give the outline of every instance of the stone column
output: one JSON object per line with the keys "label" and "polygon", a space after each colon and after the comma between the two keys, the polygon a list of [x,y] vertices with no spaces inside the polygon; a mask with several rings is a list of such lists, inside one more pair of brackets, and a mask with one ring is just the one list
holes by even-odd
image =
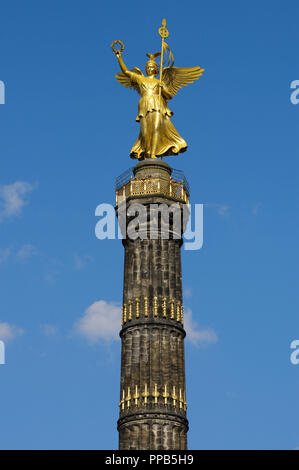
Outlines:
{"label": "stone column", "polygon": [[[125,252],[122,327],[120,334],[122,345],[120,399],[120,416],[118,421],[119,441],[119,449],[139,450],[143,449],[156,450],[187,449],[187,433],[188,429],[185,379],[184,341],[181,256],[182,235],[187,221],[189,193],[185,183],[172,177],[172,169],[165,163],[158,160],[147,160],[136,165],[134,169],[134,176],[117,189],[117,204],[116,209],[124,236],[127,229],[130,233],[130,223],[138,213],[127,215],[128,208],[132,210],[136,203],[144,207],[146,218],[138,225],[138,237],[133,239],[128,237],[123,239]],[[160,216],[159,205],[164,204],[164,215]],[[152,204],[156,204],[154,212],[151,211]],[[171,207],[170,218],[168,211]]]}

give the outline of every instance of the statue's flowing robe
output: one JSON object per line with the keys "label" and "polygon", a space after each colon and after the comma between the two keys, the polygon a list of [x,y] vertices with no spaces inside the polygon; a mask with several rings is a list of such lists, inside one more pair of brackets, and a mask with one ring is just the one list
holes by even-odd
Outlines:
{"label": "statue's flowing robe", "polygon": [[[163,89],[159,98],[159,81],[155,78],[150,78],[130,72],[130,76],[132,83],[134,80],[137,89],[141,96],[138,106],[138,114],[135,121],[140,122],[140,131],[139,136],[135,144],[131,149],[130,156],[138,159],[146,157],[146,139],[149,138],[148,132],[152,136],[154,131],[153,126],[153,121],[151,113],[158,112],[159,116],[157,129],[158,135],[156,151],[156,156],[165,156],[174,155],[187,150],[187,143],[178,133],[170,119],[173,113],[167,106],[167,101],[163,95]],[[143,126],[142,119],[146,120]]]}

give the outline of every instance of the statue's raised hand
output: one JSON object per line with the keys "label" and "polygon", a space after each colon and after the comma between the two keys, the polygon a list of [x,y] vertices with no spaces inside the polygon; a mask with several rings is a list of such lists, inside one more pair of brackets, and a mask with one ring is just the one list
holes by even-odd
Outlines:
{"label": "statue's raised hand", "polygon": [[[114,53],[115,53],[117,57],[121,57],[121,55],[124,49],[124,45],[122,41],[118,40],[115,40],[111,45],[111,47]],[[121,45],[120,46],[120,49],[116,49],[115,46],[117,44]]]}

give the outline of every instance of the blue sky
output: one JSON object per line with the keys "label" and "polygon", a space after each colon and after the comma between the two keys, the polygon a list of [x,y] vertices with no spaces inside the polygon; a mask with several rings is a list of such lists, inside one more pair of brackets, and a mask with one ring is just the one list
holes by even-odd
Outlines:
{"label": "blue sky", "polygon": [[[135,120],[138,96],[116,83],[117,63],[109,45],[116,38],[125,42],[124,58],[128,66],[144,68],[147,53],[161,48],[157,30],[165,16],[170,34],[168,39],[177,66],[199,65],[206,69],[199,81],[179,93],[170,105],[175,126],[190,146],[184,156],[167,158],[168,163],[184,171],[190,183],[192,203],[204,203],[204,245],[200,251],[182,251],[185,309],[192,313],[194,342],[186,340],[186,363],[190,449],[293,448],[299,447],[298,412],[299,367],[290,363],[290,342],[299,338],[298,303],[298,151],[299,107],[290,103],[290,83],[299,78],[298,45],[298,1],[198,1],[162,3],[78,1],[2,1],[0,5],[0,79],[6,84],[6,104],[0,106],[0,333],[6,344],[6,365],[0,365],[0,444],[2,449],[107,449],[116,448],[120,366],[120,341],[112,337],[120,322],[117,305],[122,301],[123,251],[121,241],[99,241],[94,234],[96,206],[103,202],[114,203],[114,178],[133,164],[128,155],[139,133]],[[88,321],[97,321],[94,335],[88,330]],[[211,341],[198,341],[207,330]]]}

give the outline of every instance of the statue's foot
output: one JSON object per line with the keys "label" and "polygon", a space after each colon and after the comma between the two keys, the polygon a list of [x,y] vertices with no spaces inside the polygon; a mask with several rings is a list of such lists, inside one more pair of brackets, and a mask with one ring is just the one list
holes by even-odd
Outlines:
{"label": "statue's foot", "polygon": [[152,154],[150,158],[153,159],[157,159],[158,157],[157,156],[153,154],[153,156]]}

